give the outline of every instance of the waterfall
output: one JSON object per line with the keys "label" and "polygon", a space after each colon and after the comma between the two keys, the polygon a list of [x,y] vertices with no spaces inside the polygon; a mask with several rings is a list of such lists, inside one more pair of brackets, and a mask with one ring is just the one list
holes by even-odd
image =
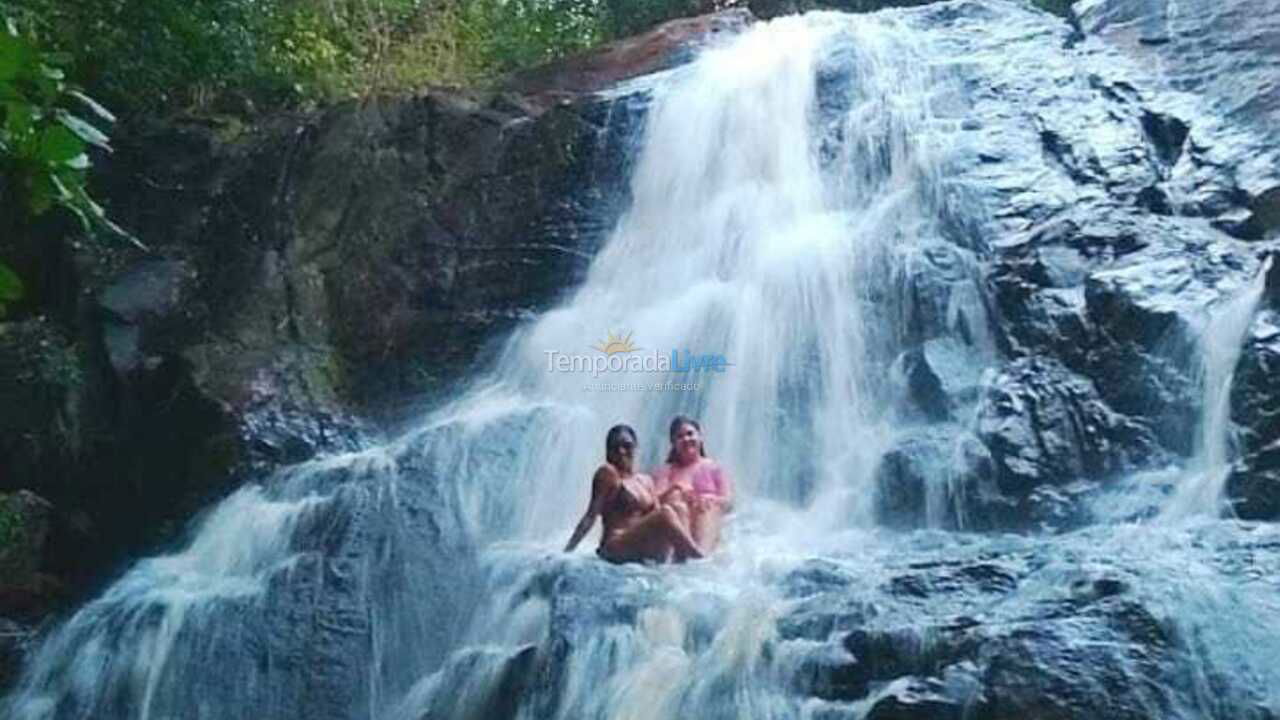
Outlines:
{"label": "waterfall", "polygon": [[[1053,677],[1090,676],[1097,661],[1110,673],[1089,687],[1153,693],[1193,675],[1202,682],[1196,702],[1151,703],[1169,718],[1230,717],[1193,651],[1260,688],[1276,687],[1280,642],[1269,627],[1227,621],[1233,608],[1257,618],[1277,612],[1274,588],[1242,581],[1228,592],[1203,592],[1227,575],[1211,554],[1236,542],[1211,530],[1187,543],[1181,527],[1100,525],[1060,537],[962,534],[965,486],[956,466],[986,449],[972,432],[994,351],[980,272],[988,251],[977,228],[984,211],[956,188],[953,164],[982,123],[963,128],[967,88],[1015,76],[999,53],[974,54],[945,33],[985,35],[1008,13],[1016,36],[1057,37],[1045,17],[1003,3],[939,5],[938,31],[922,30],[893,13],[861,16],[815,13],[757,24],[684,65],[613,91],[648,103],[630,178],[631,200],[579,287],[560,305],[515,330],[483,373],[392,443],[293,466],[242,488],[202,517],[185,549],[139,562],[103,594],[47,634],[1,714],[14,720],[300,718],[380,720],[862,717],[914,675],[941,674],[935,686],[967,709],[982,700],[977,667],[987,649],[1012,663],[998,672],[1017,677],[1038,622],[1052,661],[1080,662]],[[723,549],[708,560],[677,566],[610,566],[587,552],[559,552],[586,504],[608,427],[623,421],[638,429],[641,467],[654,467],[665,456],[667,422],[679,412],[701,420],[709,451],[735,479],[739,497]],[[1229,376],[1260,289],[1254,287],[1217,313],[1206,343],[1206,412],[1200,456],[1205,467],[1225,467]],[[877,525],[878,464],[895,443],[924,436],[919,529],[892,533]],[[903,360],[922,356],[948,395],[946,417],[923,420],[904,409]],[[928,663],[872,671],[843,640],[854,628],[880,633]],[[817,686],[824,671],[853,667],[868,676],[843,699]],[[1170,661],[1165,636],[1170,616],[1185,622],[1198,645]],[[1026,122],[1019,110],[1008,110],[991,136]],[[1131,633],[1150,639],[1153,655],[1133,654]],[[1209,507],[1221,489],[1215,485],[1185,504]],[[942,673],[934,646],[956,652]],[[1157,562],[1146,549],[1150,539],[1164,549]]]}
{"label": "waterfall", "polygon": [[1171,520],[1204,515],[1216,517],[1229,510],[1224,501],[1224,490],[1232,464],[1230,406],[1231,386],[1246,336],[1264,292],[1267,273],[1273,258],[1267,257],[1254,279],[1235,294],[1210,310],[1210,317],[1200,338],[1203,397],[1201,415],[1196,444],[1196,454],[1191,463],[1191,474],[1183,480],[1161,514],[1162,519]]}

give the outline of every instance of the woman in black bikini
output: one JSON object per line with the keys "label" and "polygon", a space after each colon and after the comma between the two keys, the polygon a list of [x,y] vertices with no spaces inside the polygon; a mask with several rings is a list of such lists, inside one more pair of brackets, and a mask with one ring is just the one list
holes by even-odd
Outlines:
{"label": "woman in black bikini", "polygon": [[650,561],[661,562],[703,557],[703,553],[690,535],[687,524],[678,512],[669,505],[659,505],[653,491],[653,480],[647,475],[634,471],[634,457],[637,443],[635,431],[627,425],[617,425],[609,430],[606,439],[606,462],[597,469],[593,477],[591,498],[587,509],[574,531],[565,549],[571,552],[592,528],[597,516],[603,521],[603,533],[597,553],[606,560],[617,563]]}

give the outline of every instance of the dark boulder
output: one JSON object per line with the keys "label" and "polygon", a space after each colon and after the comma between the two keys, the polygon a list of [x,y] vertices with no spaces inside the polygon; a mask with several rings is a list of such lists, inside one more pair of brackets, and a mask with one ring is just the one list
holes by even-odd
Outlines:
{"label": "dark boulder", "polygon": [[0,618],[0,696],[3,696],[17,679],[27,653],[34,632],[28,627],[8,619]]}
{"label": "dark boulder", "polygon": [[934,422],[963,419],[976,403],[980,396],[983,370],[986,364],[983,352],[962,340],[947,335],[926,340],[918,347],[903,353],[895,362],[894,373],[904,387],[906,419],[921,419]]}
{"label": "dark boulder", "polygon": [[949,529],[982,530],[1020,526],[1017,497],[1002,494],[995,482],[995,468],[990,450],[970,432],[957,425],[942,425],[907,434],[898,439],[882,457],[876,472],[876,509],[878,522],[886,526],[903,529],[929,527]]}
{"label": "dark boulder", "polygon": [[1273,307],[1265,307],[1255,318],[1237,367],[1231,391],[1231,419],[1238,431],[1236,443],[1240,456],[1228,479],[1227,494],[1238,516],[1247,519],[1273,520],[1280,517],[1280,390],[1275,381],[1280,365],[1280,316]]}
{"label": "dark boulder", "polygon": [[571,100],[586,93],[598,92],[626,80],[667,69],[691,61],[701,47],[722,37],[740,32],[754,21],[752,11],[746,8],[736,8],[719,12],[668,21],[645,33],[614,41],[585,53],[512,74],[504,83],[507,88],[519,93],[521,99],[537,111],[551,107],[558,101]]}
{"label": "dark boulder", "polygon": [[1014,361],[998,374],[986,391],[977,422],[977,436],[990,448],[999,490],[1014,497],[1025,496],[1040,484],[1063,486],[1081,478],[1102,479],[1122,470],[1143,466],[1156,456],[1157,447],[1149,430],[1140,421],[1120,415],[1106,406],[1093,383],[1049,359],[1031,358]]}

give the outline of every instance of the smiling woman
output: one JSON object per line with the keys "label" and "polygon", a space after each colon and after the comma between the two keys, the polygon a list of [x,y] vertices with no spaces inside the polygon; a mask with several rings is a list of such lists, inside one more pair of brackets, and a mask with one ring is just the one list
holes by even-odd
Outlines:
{"label": "smiling woman", "polygon": [[663,502],[681,508],[695,542],[706,552],[714,550],[718,543],[724,516],[732,507],[732,482],[717,462],[707,456],[701,427],[696,420],[679,414],[671,422],[669,433],[671,444],[666,465],[655,474]]}

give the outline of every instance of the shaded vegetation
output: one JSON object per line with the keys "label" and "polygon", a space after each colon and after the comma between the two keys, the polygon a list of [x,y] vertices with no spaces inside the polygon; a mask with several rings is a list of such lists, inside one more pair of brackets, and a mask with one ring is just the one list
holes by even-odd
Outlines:
{"label": "shaded vegetation", "polygon": [[72,54],[71,75],[111,106],[126,112],[193,108],[232,112],[432,85],[476,84],[514,69],[530,66],[644,29],[662,20],[715,6],[698,0],[187,0],[3,0],[0,12],[19,18],[54,49]]}
{"label": "shaded vegetation", "polygon": [[[630,36],[670,19],[732,6],[749,6],[763,16],[821,7],[864,12],[892,5],[924,4],[930,0],[185,0],[0,0],[0,15],[18,18],[52,49],[70,54],[69,76],[109,106],[125,113],[190,109],[243,115],[270,108],[441,85],[478,85],[511,71],[543,63],[614,39]],[[1031,0],[1042,8],[1064,15],[1068,0]]]}

